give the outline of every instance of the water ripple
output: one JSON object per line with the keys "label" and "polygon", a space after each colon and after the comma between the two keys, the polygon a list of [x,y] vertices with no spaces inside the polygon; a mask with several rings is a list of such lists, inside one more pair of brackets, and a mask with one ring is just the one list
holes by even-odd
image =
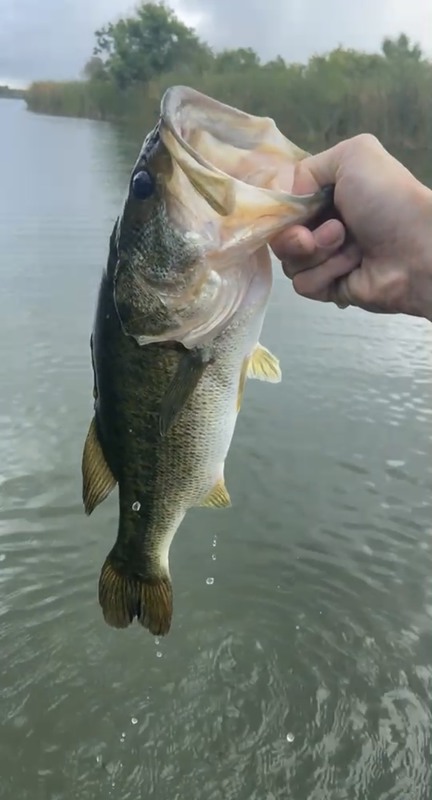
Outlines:
{"label": "water ripple", "polygon": [[[2,677],[1,797],[25,800],[135,800],[140,797],[178,800],[429,800],[431,707],[432,533],[431,328],[418,320],[374,316],[307,302],[293,294],[279,273],[262,339],[281,360],[284,381],[278,386],[249,381],[225,475],[234,506],[224,512],[192,511],[173,542],[174,621],[169,637],[156,641],[137,625],[123,632],[106,627],[97,600],[98,571],[117,534],[117,500],[114,492],[87,520],[81,506],[80,459],[92,407],[89,338],[96,292],[112,222],[118,210],[136,148],[111,126],[25,114],[11,101],[0,101],[0,127],[5,145],[0,151],[0,173],[6,190],[0,197],[0,251],[5,256],[1,275],[0,344],[0,669]],[[68,192],[57,191],[68,153]],[[22,195],[24,177],[42,190]]]}

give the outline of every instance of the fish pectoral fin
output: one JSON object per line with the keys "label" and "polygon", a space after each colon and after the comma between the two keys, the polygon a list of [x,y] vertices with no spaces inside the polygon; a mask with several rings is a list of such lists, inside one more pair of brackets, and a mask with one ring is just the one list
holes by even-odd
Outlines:
{"label": "fish pectoral fin", "polygon": [[280,382],[282,376],[279,364],[279,360],[266,348],[258,343],[251,356],[244,359],[240,374],[237,398],[237,412],[239,412],[241,407],[247,378],[257,379],[274,383]]}
{"label": "fish pectoral fin", "polygon": [[222,477],[215,485],[211,491],[200,505],[203,507],[208,507],[219,508],[232,506],[231,499]]}
{"label": "fish pectoral fin", "polygon": [[282,377],[279,361],[268,349],[258,343],[248,363],[247,374],[247,378],[253,378],[274,383],[280,382]]}
{"label": "fish pectoral fin", "polygon": [[195,389],[211,360],[206,350],[195,348],[194,350],[186,351],[182,357],[175,373],[161,402],[160,415],[160,432],[161,436],[166,435],[178,414],[184,406]]}
{"label": "fish pectoral fin", "polygon": [[84,447],[82,461],[83,493],[83,500],[86,514],[90,515],[96,506],[104,500],[114,488],[117,482],[112,473],[105,459],[100,442],[98,437],[95,417],[92,418]]}

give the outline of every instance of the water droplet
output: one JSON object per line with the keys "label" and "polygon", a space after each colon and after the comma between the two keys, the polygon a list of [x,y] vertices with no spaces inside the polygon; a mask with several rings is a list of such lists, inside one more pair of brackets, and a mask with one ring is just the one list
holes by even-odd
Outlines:
{"label": "water droplet", "polygon": [[214,584],[214,579],[213,577],[210,577],[206,578],[206,583],[207,585],[211,585]]}
{"label": "water droplet", "polygon": [[135,511],[139,511],[141,507],[141,505],[139,501],[135,501],[132,505],[132,510]]}
{"label": "water droplet", "polygon": [[136,725],[138,723],[138,719],[134,717],[131,718],[131,723],[132,725]]}
{"label": "water droplet", "polygon": [[286,736],[287,741],[289,742],[293,742],[295,737],[293,733],[289,732]]}
{"label": "water droplet", "polygon": [[159,637],[155,637],[155,645],[157,645],[161,642],[160,641]]}
{"label": "water droplet", "polygon": [[216,555],[214,554],[212,554],[212,560],[215,561],[216,561]]}
{"label": "water droplet", "polygon": [[124,741],[126,737],[126,733],[124,732],[123,731],[120,737],[120,741],[122,742]]}
{"label": "water droplet", "polygon": [[0,554],[0,562],[4,561],[6,558],[6,554],[2,553],[4,554]]}
{"label": "water droplet", "polygon": [[296,630],[300,630],[300,626],[298,625],[296,625],[295,628]]}
{"label": "water droplet", "polygon": [[156,657],[161,658],[162,656],[162,652],[158,651],[156,653]]}
{"label": "water droplet", "polygon": [[216,547],[217,543],[217,537],[214,537],[212,544],[213,547]]}
{"label": "water droplet", "polygon": [[102,764],[102,755],[98,754],[96,757],[96,763],[101,766]]}

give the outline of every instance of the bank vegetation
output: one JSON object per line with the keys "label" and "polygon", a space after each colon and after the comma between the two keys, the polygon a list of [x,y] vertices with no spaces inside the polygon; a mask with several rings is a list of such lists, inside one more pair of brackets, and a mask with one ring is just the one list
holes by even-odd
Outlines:
{"label": "bank vegetation", "polygon": [[95,32],[95,49],[84,68],[82,79],[70,82],[37,81],[29,87],[25,98],[29,109],[36,112],[111,121],[125,120],[145,131],[155,123],[163,90],[173,84],[185,84],[252,113],[272,117],[286,134],[305,147],[326,146],[361,131],[373,132],[388,146],[428,149],[432,144],[432,64],[423,54],[420,47],[403,34],[396,39],[385,39],[378,54],[339,48],[325,54],[313,56],[306,64],[290,63],[288,52],[266,63],[251,48],[243,48],[214,52],[195,32],[180,21],[164,3],[142,3],[132,16],[120,19]]}

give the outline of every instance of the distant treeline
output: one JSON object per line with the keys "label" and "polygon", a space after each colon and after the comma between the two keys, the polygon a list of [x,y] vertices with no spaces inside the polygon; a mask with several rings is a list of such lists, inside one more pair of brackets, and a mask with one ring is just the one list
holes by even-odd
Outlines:
{"label": "distant treeline", "polygon": [[389,146],[426,149],[432,147],[432,63],[425,58],[419,46],[402,34],[396,40],[384,39],[380,53],[372,54],[339,48],[325,55],[312,57],[307,64],[290,64],[281,57],[265,63],[249,48],[214,52],[164,4],[144,2],[132,16],[108,25],[95,33],[96,43],[93,55],[85,66],[82,80],[73,82],[35,82],[29,88],[25,96],[30,111],[105,120],[128,119],[140,125],[144,131],[155,123],[163,90],[173,84],[186,84],[251,113],[272,117],[286,134],[305,147],[324,146],[361,131],[371,131]]}
{"label": "distant treeline", "polygon": [[7,85],[0,85],[0,98],[12,98],[10,99],[25,98],[26,94],[25,90],[17,89],[12,88]]}

